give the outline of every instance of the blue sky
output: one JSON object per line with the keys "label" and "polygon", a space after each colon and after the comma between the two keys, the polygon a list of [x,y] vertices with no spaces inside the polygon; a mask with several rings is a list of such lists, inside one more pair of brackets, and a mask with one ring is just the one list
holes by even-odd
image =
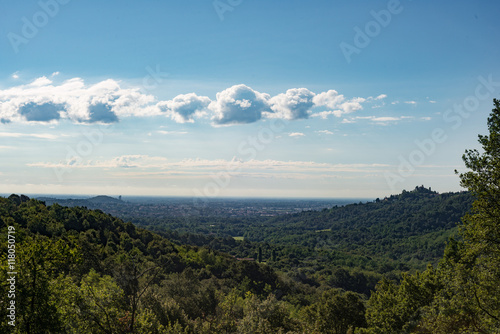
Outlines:
{"label": "blue sky", "polygon": [[0,155],[0,193],[288,197],[381,197],[423,184],[441,192],[461,190],[455,169],[463,170],[461,156],[465,149],[477,147],[477,134],[486,132],[486,119],[492,107],[492,99],[500,96],[499,45],[495,43],[500,27],[497,16],[500,5],[494,1],[359,1],[355,2],[230,0],[210,1],[99,1],[57,0],[25,1],[0,1]]}

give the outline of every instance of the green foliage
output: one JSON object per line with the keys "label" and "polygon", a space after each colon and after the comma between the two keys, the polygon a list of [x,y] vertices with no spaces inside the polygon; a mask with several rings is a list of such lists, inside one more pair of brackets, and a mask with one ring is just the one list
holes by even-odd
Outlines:
{"label": "green foliage", "polygon": [[303,313],[310,330],[315,333],[320,333],[345,334],[349,331],[354,332],[356,328],[366,327],[365,312],[365,307],[362,299],[357,294],[350,292],[342,292],[338,290],[330,290],[324,292],[320,297],[318,301],[308,307],[304,308]]}
{"label": "green foliage", "polygon": [[472,213],[464,217],[461,233],[464,239],[463,260],[458,262],[457,269],[462,277],[466,277],[473,285],[468,287],[467,292],[479,310],[478,314],[480,321],[488,327],[490,323],[500,323],[500,187],[500,101],[494,99],[495,107],[489,117],[488,122],[489,135],[479,135],[479,142],[482,146],[482,154],[475,150],[467,150],[463,157],[466,167],[471,170],[460,175],[462,186],[466,187],[477,198],[473,205]]}
{"label": "green foliage", "polygon": [[[16,252],[19,271],[16,283],[17,318],[15,333],[220,333],[222,328],[228,332],[249,332],[288,331],[292,325],[298,328],[302,325],[290,319],[291,303],[275,298],[273,292],[279,293],[282,298],[294,293],[305,294],[302,288],[291,281],[284,281],[268,266],[251,261],[239,261],[230,256],[207,248],[175,245],[160,235],[139,228],[96,210],[88,210],[80,207],[68,208],[55,204],[49,207],[38,201],[28,199],[24,196],[12,196],[8,199],[0,197],[0,232],[5,240],[8,226],[16,228]],[[0,277],[5,282],[7,272],[6,245],[2,244],[2,257]],[[12,330],[3,320],[0,325],[2,333]],[[0,288],[0,292],[6,295],[7,288],[4,283]],[[6,308],[2,307],[1,313],[6,320]]]}
{"label": "green foliage", "polygon": [[366,333],[406,333],[415,328],[421,317],[421,309],[426,306],[430,305],[433,301],[435,294],[442,289],[443,285],[442,279],[437,271],[430,265],[423,273],[417,273],[413,275],[405,274],[399,284],[386,279],[383,280],[377,285],[376,292],[372,294],[368,302],[367,319],[370,330]]}
{"label": "green foliage", "polygon": [[451,242],[448,246],[442,264],[442,270],[448,281],[446,287],[436,298],[434,305],[427,310],[427,315],[422,324],[423,331],[437,333],[454,332],[500,332],[500,173],[500,102],[494,99],[494,108],[488,119],[488,125],[489,135],[479,135],[479,142],[482,147],[482,152],[475,150],[466,150],[463,159],[469,171],[460,174],[461,185],[467,188],[476,199],[473,204],[472,211],[463,218],[460,228],[460,233],[462,240]]}
{"label": "green foliage", "polygon": [[[471,206],[472,198],[467,192],[439,194],[420,185],[413,190],[362,204],[354,204],[317,211],[308,211],[269,218],[256,216],[233,218],[210,216],[169,217],[160,219],[150,217],[158,214],[152,205],[147,211],[149,215],[145,218],[129,214],[135,223],[160,232],[164,236],[179,243],[203,246],[228,253],[238,258],[252,258],[289,275],[299,282],[313,286],[327,286],[333,288],[340,288],[369,296],[375,285],[384,275],[396,279],[405,271],[425,270],[428,263],[436,265],[442,256],[446,241],[457,234],[457,224]],[[193,263],[200,260],[191,257]]]}

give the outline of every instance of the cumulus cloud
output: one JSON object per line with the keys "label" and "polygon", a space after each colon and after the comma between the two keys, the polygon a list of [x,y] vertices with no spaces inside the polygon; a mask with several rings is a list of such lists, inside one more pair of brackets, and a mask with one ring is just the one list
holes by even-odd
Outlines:
{"label": "cumulus cloud", "polygon": [[317,94],[305,88],[293,88],[272,97],[268,94],[259,92],[243,84],[235,85],[217,93],[214,101],[206,96],[199,96],[195,93],[181,94],[163,102],[154,96],[141,92],[140,87],[126,87],[124,83],[111,79],[89,84],[79,77],[57,82],[59,71],[47,77],[43,76],[35,79],[29,83],[0,90],[0,124],[35,122],[53,123],[63,120],[79,123],[114,123],[125,117],[146,117],[163,115],[178,123],[194,122],[197,118],[210,117],[213,126],[219,126],[254,123],[264,118],[278,118],[290,120],[306,119],[310,117],[319,117],[326,119],[332,115],[338,117],[363,109],[365,103],[382,103],[387,96],[383,94],[373,97],[364,98],[360,97],[348,98],[334,90],[330,90]]}
{"label": "cumulus cloud", "polygon": [[30,86],[35,87],[40,87],[52,84],[52,81],[46,77],[44,76],[43,76],[36,79],[32,82],[28,85]]}
{"label": "cumulus cloud", "polygon": [[314,93],[305,88],[294,88],[286,91],[286,93],[277,95],[270,99],[271,108],[274,112],[274,114],[268,114],[268,117],[274,117],[292,120],[308,118],[312,108],[314,105],[313,99],[315,95]]}
{"label": "cumulus cloud", "polygon": [[366,101],[366,99],[359,97],[357,97],[343,103],[340,106],[343,113],[350,113],[363,109],[362,105],[360,104]]}
{"label": "cumulus cloud", "polygon": [[119,116],[140,116],[160,114],[159,109],[153,104],[155,97],[141,93],[138,88],[122,88],[118,82],[110,79],[102,81],[92,85],[88,85],[80,78],[75,78],[56,84],[45,76],[35,79],[31,83],[0,90],[0,119],[2,123],[17,122],[43,122],[56,121],[60,119],[68,119],[78,123],[99,122],[108,123],[117,121]]}
{"label": "cumulus cloud", "polygon": [[324,111],[315,113],[310,116],[315,117],[319,117],[323,119],[327,119],[329,117],[327,116],[333,115],[337,117],[339,117],[343,114],[341,110],[334,110],[332,111]]}
{"label": "cumulus cloud", "polygon": [[331,109],[335,109],[339,107],[339,106],[345,99],[346,98],[342,95],[338,95],[340,94],[335,90],[329,90],[329,91],[318,94],[314,97],[313,102],[314,102],[316,106],[324,106]]}
{"label": "cumulus cloud", "polygon": [[178,123],[194,122],[194,118],[202,116],[207,113],[203,112],[207,108],[211,101],[208,97],[204,96],[199,96],[194,93],[187,94],[182,94],[177,96],[173,99],[168,101],[162,101],[158,103],[158,107],[163,111],[170,115],[171,119]]}
{"label": "cumulus cloud", "polygon": [[362,103],[368,100],[360,97],[353,98],[348,100],[343,96],[345,95],[338,94],[338,92],[334,90],[329,90],[329,91],[318,94],[314,97],[313,101],[316,106],[321,107],[325,107],[331,110],[319,112],[311,116],[320,117],[326,119],[329,115],[333,115],[337,117],[363,109]]}
{"label": "cumulus cloud", "polygon": [[300,132],[293,132],[288,134],[290,135],[288,136],[293,137],[301,137],[305,136],[305,134]]}
{"label": "cumulus cloud", "polygon": [[263,112],[271,112],[269,105],[270,96],[268,94],[260,93],[245,85],[241,84],[239,85],[235,85],[223,91],[216,94],[216,100],[211,102],[208,107],[214,114],[212,119],[215,125],[223,125],[242,124],[255,122],[261,119]]}

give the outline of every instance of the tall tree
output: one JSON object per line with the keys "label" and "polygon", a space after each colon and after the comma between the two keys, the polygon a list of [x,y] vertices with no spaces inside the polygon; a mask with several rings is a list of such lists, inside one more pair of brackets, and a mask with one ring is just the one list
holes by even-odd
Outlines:
{"label": "tall tree", "polygon": [[463,220],[462,232],[466,242],[475,245],[485,251],[484,255],[495,255],[500,248],[500,227],[498,223],[500,222],[500,101],[494,98],[494,103],[495,107],[489,117],[488,122],[489,135],[479,135],[479,143],[482,145],[483,153],[475,149],[466,151],[463,157],[466,166],[470,171],[459,174],[461,181],[461,185],[466,188],[477,198],[473,204],[472,214],[466,215]]}
{"label": "tall tree", "polygon": [[500,329],[500,100],[494,99],[494,107],[487,121],[489,135],[479,135],[479,141],[483,150],[466,150],[463,156],[463,160],[469,171],[459,174],[462,186],[468,189],[475,198],[472,211],[463,218],[460,229],[463,240],[456,244],[450,245],[455,249],[448,249],[446,261],[453,267],[456,291],[455,296],[462,296],[463,305],[475,313],[472,322],[474,327],[486,331],[494,331]]}

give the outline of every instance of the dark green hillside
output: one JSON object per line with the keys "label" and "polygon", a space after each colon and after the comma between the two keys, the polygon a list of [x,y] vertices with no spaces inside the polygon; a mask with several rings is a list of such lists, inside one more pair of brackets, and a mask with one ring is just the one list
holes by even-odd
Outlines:
{"label": "dark green hillside", "polygon": [[[469,208],[472,198],[466,193],[438,194],[422,187],[411,191],[373,202],[280,216],[264,220],[192,217],[182,221],[195,233],[180,234],[165,228],[160,234],[137,227],[101,211],[78,207],[64,207],[58,204],[46,206],[43,202],[16,195],[0,199],[0,230],[4,241],[8,239],[9,231],[15,231],[16,271],[15,279],[16,325],[14,333],[266,333],[282,332],[299,333],[346,333],[349,327],[365,326],[365,300],[383,276],[399,279],[402,271],[421,268],[440,257],[448,237],[456,232],[455,224]],[[7,243],[1,243],[1,281],[8,282]],[[6,304],[11,298],[2,298],[0,316],[8,320]],[[211,226],[217,227],[219,234],[198,234]],[[0,294],[8,296],[10,285],[3,283]],[[7,332],[11,330],[9,323],[3,322],[0,331]],[[242,235],[244,240],[236,240],[228,235]],[[96,202],[105,203],[110,199],[102,198]],[[258,260],[238,260],[234,257]]]}
{"label": "dark green hillside", "polygon": [[423,187],[417,187],[412,191],[405,191],[401,194],[363,204],[353,204],[319,212],[308,212],[275,218],[260,228],[249,231],[244,235],[249,239],[284,245],[292,244],[346,252],[366,256],[383,256],[396,260],[419,263],[425,268],[426,262],[434,262],[442,256],[445,242],[449,236],[456,234],[456,227],[460,220],[471,207],[472,199],[467,192],[439,194]]}
{"label": "dark green hillside", "polygon": [[[287,278],[279,275],[268,266],[251,261],[239,261],[231,256],[204,247],[184,246],[175,244],[155,233],[134,226],[99,210],[90,210],[80,207],[67,208],[56,204],[46,207],[43,202],[12,194],[9,198],[0,198],[0,228],[2,241],[13,238],[16,242],[1,242],[0,293],[0,333],[259,333],[315,331],[316,322],[321,320],[315,314],[326,308],[315,301],[320,298],[330,303],[328,307],[350,306],[356,313],[340,318],[346,328],[364,325],[364,304],[358,295],[337,290],[325,292],[306,285],[298,284]],[[15,254],[15,262],[7,262],[7,254]],[[6,308],[13,300],[15,308],[13,313]],[[14,252],[8,250],[9,244],[14,244]],[[322,329],[332,324],[321,322]],[[12,278],[16,281],[13,285],[6,280]]]}
{"label": "dark green hillside", "polygon": [[293,277],[296,281],[316,286],[337,287],[369,295],[382,275],[398,278],[401,273],[410,270],[424,270],[429,263],[436,264],[442,256],[447,240],[457,234],[457,226],[462,216],[471,208],[472,198],[467,192],[439,194],[423,187],[417,187],[411,191],[366,203],[352,204],[319,211],[308,211],[268,218],[250,216],[238,218],[189,216],[185,217],[168,217],[152,219],[133,215],[129,217],[135,223],[157,231],[171,239],[181,243],[201,246],[206,245],[241,258],[247,257],[260,258],[270,266]]}
{"label": "dark green hillside", "polygon": [[[272,248],[279,252],[281,259],[287,259],[290,252],[302,258],[314,256],[318,250],[329,253],[335,250],[335,258],[349,256],[376,257],[379,264],[381,260],[399,261],[406,266],[422,269],[430,262],[435,262],[442,256],[446,240],[451,236],[456,234],[456,227],[462,216],[471,208],[472,198],[467,192],[439,194],[421,186],[411,191],[366,203],[352,204],[319,211],[310,211],[294,214],[281,215],[273,218],[251,217],[234,218],[189,216],[183,217],[143,218],[140,214],[127,216],[135,223],[154,230],[166,232],[170,237],[186,243],[201,245],[210,244],[214,247],[242,257],[256,255],[259,245],[252,246],[248,243],[261,243],[261,247]],[[235,243],[231,237],[241,237],[246,241]]]}

